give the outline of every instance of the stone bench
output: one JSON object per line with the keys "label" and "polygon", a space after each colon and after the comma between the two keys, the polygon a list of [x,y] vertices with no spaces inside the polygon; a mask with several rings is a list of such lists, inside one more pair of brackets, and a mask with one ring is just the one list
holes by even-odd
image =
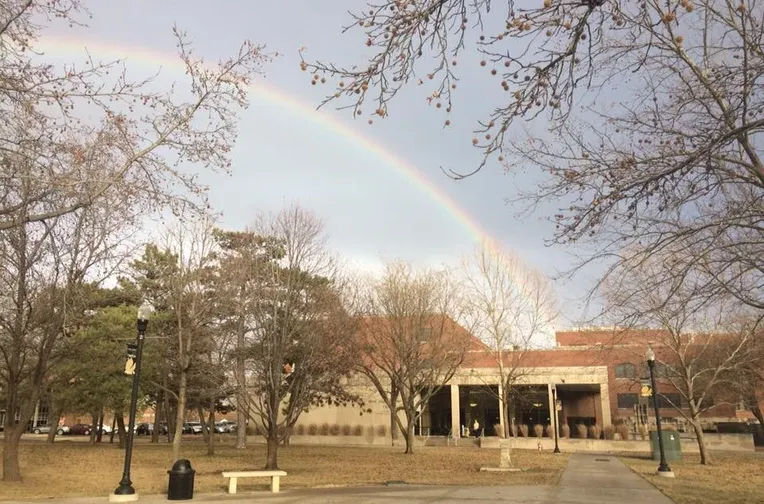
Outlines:
{"label": "stone bench", "polygon": [[258,471],[232,471],[222,472],[222,476],[225,478],[229,478],[228,487],[228,494],[236,494],[237,488],[237,482],[239,478],[246,478],[271,477],[271,493],[279,493],[280,477],[288,475],[285,471],[279,470],[260,470]]}

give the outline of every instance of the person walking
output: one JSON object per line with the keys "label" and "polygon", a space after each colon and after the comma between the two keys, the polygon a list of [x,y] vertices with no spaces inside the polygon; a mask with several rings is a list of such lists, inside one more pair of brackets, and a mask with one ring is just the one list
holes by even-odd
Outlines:
{"label": "person walking", "polygon": [[480,433],[480,425],[477,419],[475,419],[473,423],[473,432],[475,437],[479,437]]}

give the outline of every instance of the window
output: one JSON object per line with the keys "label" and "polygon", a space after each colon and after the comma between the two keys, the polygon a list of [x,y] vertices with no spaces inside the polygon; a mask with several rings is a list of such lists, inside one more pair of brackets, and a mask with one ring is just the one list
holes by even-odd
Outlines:
{"label": "window", "polygon": [[638,394],[632,393],[619,393],[617,396],[617,404],[618,408],[627,408],[632,409],[638,402]]}
{"label": "window", "polygon": [[636,369],[634,365],[630,363],[622,363],[615,366],[615,378],[634,378],[636,375]]}
{"label": "window", "polygon": [[[714,400],[712,396],[708,395],[706,395],[702,400],[701,408],[706,409],[711,408],[714,404]],[[697,405],[700,398],[699,397],[695,399],[695,401],[696,405]]]}
{"label": "window", "polygon": [[[657,396],[658,408],[664,408],[681,407],[682,403],[680,394],[674,393],[669,393],[663,394],[659,393]],[[652,401],[650,406],[653,406]]]}
{"label": "window", "polygon": [[654,370],[656,378],[667,378],[672,376],[673,374],[670,368],[666,364],[656,361],[654,366]]}

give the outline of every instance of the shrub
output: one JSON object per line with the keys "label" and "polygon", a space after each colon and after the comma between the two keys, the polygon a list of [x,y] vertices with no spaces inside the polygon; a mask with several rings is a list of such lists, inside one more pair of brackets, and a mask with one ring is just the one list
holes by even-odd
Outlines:
{"label": "shrub", "polygon": [[500,424],[496,423],[498,424],[494,424],[493,429],[494,427],[494,433],[500,438],[504,438],[505,434]]}
{"label": "shrub", "polygon": [[318,434],[318,426],[315,424],[310,424],[307,429],[307,431],[308,435],[312,435],[313,436]]}
{"label": "shrub", "polygon": [[578,438],[585,439],[587,436],[587,426],[583,424],[577,424],[575,425],[576,429],[576,433]]}
{"label": "shrub", "polygon": [[533,426],[533,430],[535,437],[539,438],[543,437],[544,426],[540,424],[536,424]]}
{"label": "shrub", "polygon": [[329,428],[329,434],[333,436],[335,436],[339,435],[341,431],[341,427],[337,424],[332,424]]}
{"label": "shrub", "polygon": [[630,440],[631,438],[631,430],[628,424],[624,423],[621,423],[616,426],[616,429],[622,440]]}
{"label": "shrub", "polygon": [[589,432],[589,437],[593,438],[594,439],[600,439],[601,437],[602,430],[600,426],[596,424],[595,425],[589,426],[588,430]]}
{"label": "shrub", "polygon": [[328,423],[325,423],[320,426],[319,431],[320,435],[327,436],[325,435],[329,435],[329,433],[330,427]]}
{"label": "shrub", "polygon": [[520,434],[521,436],[526,438],[529,437],[529,428],[527,424],[522,424],[519,426]]}
{"label": "shrub", "polygon": [[640,424],[638,429],[638,433],[641,439],[642,440],[646,440],[648,436],[648,429],[646,425],[642,424]]}
{"label": "shrub", "polygon": [[359,424],[360,425],[356,425],[353,429],[353,435],[358,436],[362,436],[363,434],[363,426]]}
{"label": "shrub", "polygon": [[562,438],[569,438],[570,436],[570,426],[567,424],[563,424],[560,429]]}
{"label": "shrub", "polygon": [[376,431],[377,435],[383,437],[387,434],[387,426],[385,425],[379,425],[378,427],[377,425]]}
{"label": "shrub", "polygon": [[298,435],[304,435],[306,430],[306,428],[304,424],[297,424],[299,425],[295,426],[295,433]]}
{"label": "shrub", "polygon": [[603,428],[603,435],[604,439],[609,440],[613,440],[615,436],[615,428],[611,425],[610,425]]}
{"label": "shrub", "polygon": [[352,431],[352,427],[350,425],[346,424],[344,425],[343,425],[341,430],[342,434],[342,435],[347,436],[351,435]]}
{"label": "shrub", "polygon": [[554,436],[554,432],[553,425],[551,424],[547,424],[545,427],[545,435],[548,437],[553,438]]}

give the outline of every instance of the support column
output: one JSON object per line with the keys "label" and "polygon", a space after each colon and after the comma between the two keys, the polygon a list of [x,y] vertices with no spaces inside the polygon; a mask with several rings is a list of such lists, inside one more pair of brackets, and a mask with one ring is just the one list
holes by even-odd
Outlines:
{"label": "support column", "polygon": [[461,437],[460,411],[459,389],[458,385],[453,384],[450,386],[451,394],[451,422],[452,426],[451,430],[453,439],[457,439]]}
{"label": "support column", "polygon": [[548,401],[549,407],[550,423],[553,427],[553,429],[557,430],[557,426],[554,423],[554,410],[555,406],[552,391],[552,384],[547,384]]}
{"label": "support column", "polygon": [[601,414],[602,415],[601,424],[603,428],[611,425],[611,413],[610,406],[609,387],[607,383],[602,383],[604,384],[600,384],[600,388]]}

